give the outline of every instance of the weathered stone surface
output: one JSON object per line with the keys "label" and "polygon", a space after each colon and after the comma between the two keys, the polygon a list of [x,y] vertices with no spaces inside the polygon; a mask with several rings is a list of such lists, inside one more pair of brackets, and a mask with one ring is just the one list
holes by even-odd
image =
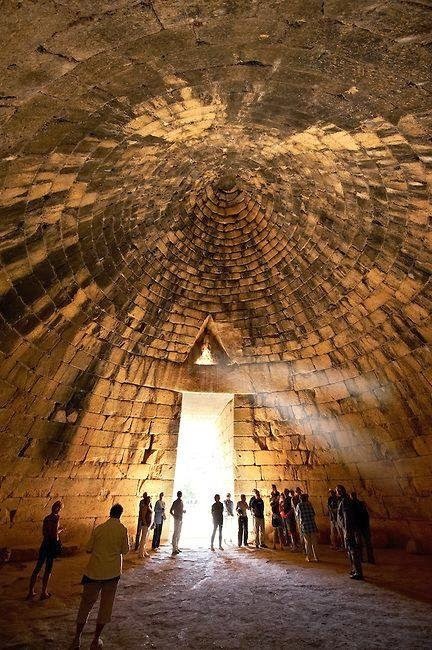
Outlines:
{"label": "weathered stone surface", "polygon": [[[273,480],[307,487],[324,515],[325,491],[337,481],[357,489],[393,536],[395,520],[403,515],[405,528],[414,538],[430,535],[432,467],[432,369],[430,192],[432,158],[430,19],[428,3],[284,2],[277,0],[261,3],[168,0],[94,7],[89,15],[85,3],[5,3],[0,20],[6,44],[1,60],[0,227],[0,521],[5,538],[30,535],[54,497],[76,502],[79,521],[68,526],[77,536],[94,523],[117,497],[134,508],[143,489],[172,490],[181,391],[222,391],[236,394],[234,437],[236,485],[248,492],[257,484],[266,494]],[[211,317],[211,332],[225,353],[223,364],[196,367],[190,356]]]}

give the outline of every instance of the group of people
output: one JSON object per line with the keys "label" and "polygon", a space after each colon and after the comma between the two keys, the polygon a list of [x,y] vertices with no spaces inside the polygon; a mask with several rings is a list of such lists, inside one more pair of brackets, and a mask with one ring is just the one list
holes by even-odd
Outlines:
{"label": "group of people", "polygon": [[[83,590],[76,620],[76,630],[72,648],[76,650],[81,647],[81,635],[90,612],[100,595],[99,611],[91,650],[102,647],[101,633],[104,627],[110,620],[117,587],[122,570],[122,558],[130,549],[127,529],[120,521],[124,509],[119,503],[111,507],[109,519],[94,529],[86,548],[90,558],[82,580]],[[331,544],[334,549],[345,548],[351,563],[350,578],[363,581],[362,560],[363,549],[366,549],[366,561],[374,563],[368,511],[365,504],[358,499],[355,492],[348,493],[343,485],[339,485],[334,489],[329,490],[328,505]],[[315,512],[307,494],[301,488],[278,490],[276,485],[272,485],[269,501],[273,534],[273,546],[287,547],[295,551],[304,548],[307,561],[318,561],[316,535],[318,530],[315,520]],[[219,547],[222,551],[222,535],[224,517],[230,522],[237,514],[238,528],[238,546],[249,546],[248,512],[252,514],[256,548],[267,548],[265,541],[265,505],[259,491],[255,489],[249,502],[243,493],[235,508],[230,493],[222,503],[219,493],[215,495],[211,510],[213,529],[211,536],[211,551],[218,531]],[[43,538],[35,568],[31,576],[27,598],[31,600],[36,597],[35,586],[40,570],[45,565],[40,599],[45,600],[51,596],[48,586],[54,560],[61,552],[59,519],[63,503],[56,501],[52,507],[51,513],[44,519],[42,528]],[[166,519],[164,494],[160,493],[153,509],[149,495],[145,492],[139,504],[138,524],[135,545],[139,557],[148,557],[147,546],[149,531],[153,529],[152,548],[155,552],[160,546],[163,524]],[[178,491],[169,511],[174,521],[172,544],[172,554],[176,555],[181,552],[179,546],[183,517],[186,512],[182,498],[182,492]]]}
{"label": "group of people", "polygon": [[[307,496],[299,487],[294,490],[286,488],[283,492],[279,492],[276,485],[272,485],[270,497],[271,519],[273,531],[273,548],[279,545],[281,549],[288,546],[293,550],[300,550],[302,538],[305,548],[307,561],[318,561],[315,536],[317,531],[315,520],[315,512]],[[265,528],[265,504],[259,491],[255,489],[251,498],[247,502],[246,495],[242,494],[235,508],[238,522],[238,547],[249,546],[249,521],[248,512],[252,516],[254,535],[254,543],[256,548],[267,548]],[[213,544],[216,531],[219,527],[219,547],[223,550],[221,546],[223,518],[224,512],[227,518],[234,515],[233,503],[228,493],[222,505],[219,494],[214,497],[215,501],[211,509],[214,527],[211,539],[211,549],[215,550]]]}
{"label": "group of people", "polygon": [[[149,537],[149,533],[153,528],[153,534],[151,547],[153,551],[157,551],[160,546],[160,543],[164,521],[166,520],[164,493],[160,493],[153,510],[150,497],[145,491],[139,505],[137,527],[135,542],[135,549],[138,553],[139,558],[149,557],[147,546]],[[174,521],[172,543],[173,555],[180,554],[179,543],[182,526],[183,515],[185,511],[182,499],[182,491],[177,491],[177,498],[172,504],[170,511]]]}
{"label": "group of people", "polygon": [[[330,523],[330,536],[332,549],[346,549],[351,565],[350,578],[357,580],[363,580],[362,562],[375,563],[371,537],[369,514],[365,503],[359,500],[355,492],[348,493],[343,485],[339,485],[334,489],[329,489],[328,512]],[[273,532],[273,550],[279,545],[280,549],[288,548],[295,552],[304,549],[307,562],[318,562],[317,543],[317,528],[315,511],[308,495],[299,487],[292,489],[287,488],[280,492],[273,483],[269,499]],[[236,509],[238,524],[238,546],[249,546],[248,510],[252,514],[255,548],[267,548],[265,541],[265,505],[259,491],[255,489],[248,503],[243,493],[237,504]],[[219,530],[219,547],[222,551],[222,528],[225,514],[228,519],[234,516],[233,505],[229,493],[222,504],[220,495],[216,493],[211,510],[213,521],[213,530],[211,538],[211,550],[214,550],[215,531]],[[363,551],[366,550],[366,557],[363,561]]]}
{"label": "group of people", "polygon": [[151,498],[145,491],[139,505],[137,528],[135,543],[135,548],[140,558],[148,557],[147,545],[149,537],[150,530],[153,529],[152,543],[151,547],[153,551],[157,551],[160,546],[161,535],[164,521],[166,520],[164,494],[165,493],[161,492],[157,501],[155,502],[154,511],[151,502]]}

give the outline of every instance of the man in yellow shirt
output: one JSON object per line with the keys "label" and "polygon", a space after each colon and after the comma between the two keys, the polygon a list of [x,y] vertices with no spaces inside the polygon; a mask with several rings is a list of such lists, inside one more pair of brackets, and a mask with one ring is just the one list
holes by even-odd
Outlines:
{"label": "man in yellow shirt", "polygon": [[119,520],[123,512],[123,507],[119,504],[115,504],[110,511],[110,518],[104,523],[95,528],[86,548],[87,552],[91,554],[85,573],[82,579],[83,591],[77,617],[75,637],[72,646],[73,650],[81,648],[81,635],[89,614],[100,594],[100,601],[96,627],[94,637],[90,646],[91,650],[102,647],[103,643],[100,635],[104,627],[111,619],[111,615],[118,583],[122,570],[122,558],[129,550],[129,545],[127,529]]}

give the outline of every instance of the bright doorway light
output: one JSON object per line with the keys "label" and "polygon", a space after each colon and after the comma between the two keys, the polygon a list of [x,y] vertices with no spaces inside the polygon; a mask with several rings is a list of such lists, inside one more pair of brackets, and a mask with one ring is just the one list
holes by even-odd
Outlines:
{"label": "bright doorway light", "polygon": [[183,519],[181,543],[187,546],[209,545],[212,526],[210,510],[216,493],[220,493],[222,502],[229,492],[234,501],[233,412],[233,394],[199,393],[183,393],[174,485],[174,498],[178,490],[182,491],[186,512]]}

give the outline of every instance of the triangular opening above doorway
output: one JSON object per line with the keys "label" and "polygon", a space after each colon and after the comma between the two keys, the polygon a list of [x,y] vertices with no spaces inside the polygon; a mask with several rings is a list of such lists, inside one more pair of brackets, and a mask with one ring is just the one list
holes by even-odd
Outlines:
{"label": "triangular opening above doorway", "polygon": [[192,347],[188,355],[187,362],[200,366],[228,365],[232,363],[210,314],[203,323]]}

